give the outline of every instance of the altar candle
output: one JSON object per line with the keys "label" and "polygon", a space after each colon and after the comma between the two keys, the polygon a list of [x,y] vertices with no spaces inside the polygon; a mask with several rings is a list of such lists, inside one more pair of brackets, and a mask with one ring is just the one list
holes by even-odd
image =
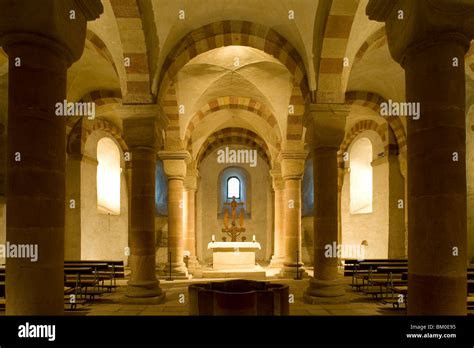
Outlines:
{"label": "altar candle", "polygon": [[212,242],[215,242],[215,235],[212,235]]}
{"label": "altar candle", "polygon": [[257,241],[256,240],[255,235],[253,235],[253,242]]}

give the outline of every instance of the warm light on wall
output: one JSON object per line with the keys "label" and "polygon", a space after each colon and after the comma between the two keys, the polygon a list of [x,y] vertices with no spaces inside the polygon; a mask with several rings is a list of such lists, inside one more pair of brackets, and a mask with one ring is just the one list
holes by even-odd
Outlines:
{"label": "warm light on wall", "polygon": [[97,149],[97,158],[98,162],[97,171],[97,186],[98,208],[100,211],[116,215],[120,214],[120,179],[121,175],[120,160],[120,153],[116,144],[110,138],[103,138],[98,142]]}
{"label": "warm light on wall", "polygon": [[372,151],[372,145],[369,139],[365,138],[361,138],[354,143],[351,149],[350,156],[350,213],[355,214],[372,213],[373,209],[372,205],[373,201],[373,170],[371,164],[373,156]]}

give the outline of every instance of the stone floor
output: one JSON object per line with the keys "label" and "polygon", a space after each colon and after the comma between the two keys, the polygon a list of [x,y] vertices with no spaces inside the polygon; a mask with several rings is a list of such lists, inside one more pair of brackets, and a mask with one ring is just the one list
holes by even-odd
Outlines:
{"label": "stone floor", "polygon": [[[190,280],[178,280],[172,281],[160,280],[160,286],[166,293],[166,302],[159,305],[133,305],[120,303],[120,299],[124,296],[126,281],[122,280],[120,287],[113,292],[105,294],[93,301],[79,307],[74,311],[67,311],[66,315],[90,315],[119,316],[126,315],[134,316],[138,315],[161,316],[183,316],[188,315],[187,294],[187,286],[192,283],[210,281],[210,279],[192,279]],[[290,288],[290,294],[294,294],[294,303],[290,304],[290,315],[299,316],[316,315],[314,316],[347,315],[353,316],[362,315],[405,315],[405,309],[394,309],[389,305],[385,305],[362,293],[353,291],[349,285],[351,278],[345,277],[348,303],[340,304],[317,304],[313,305],[305,303],[303,299],[303,294],[308,284],[308,280],[277,279],[270,269],[267,273],[267,281],[289,284]],[[179,303],[180,295],[184,295],[184,303]],[[211,279],[215,281],[219,279]]]}

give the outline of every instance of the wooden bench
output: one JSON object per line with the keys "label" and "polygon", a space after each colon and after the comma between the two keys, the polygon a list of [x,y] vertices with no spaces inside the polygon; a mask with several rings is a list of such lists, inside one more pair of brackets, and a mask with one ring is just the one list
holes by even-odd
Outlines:
{"label": "wooden bench", "polygon": [[[363,289],[367,286],[367,282],[369,274],[374,278],[378,278],[378,275],[374,275],[375,270],[376,270],[380,267],[387,267],[394,266],[392,267],[400,266],[407,267],[407,260],[389,260],[385,259],[380,261],[363,261],[356,263],[358,264],[353,263],[354,267],[352,269],[352,277],[351,286],[359,291]],[[385,276],[381,276],[381,278],[386,278],[386,274]]]}
{"label": "wooden bench", "polygon": [[[110,292],[113,289],[117,287],[116,280],[125,278],[125,271],[124,262],[121,260],[69,260],[65,261],[65,265],[83,265],[88,266],[101,265],[96,270],[97,275],[101,283],[101,287],[105,289]],[[110,280],[110,284],[105,284],[105,280]]]}
{"label": "wooden bench", "polygon": [[72,288],[76,290],[74,294],[76,300],[80,299],[80,300],[88,298],[92,300],[97,296],[103,295],[104,291],[99,288],[99,284],[100,280],[96,270],[98,266],[99,267],[104,267],[106,266],[95,265],[94,264],[95,268],[91,267],[85,267],[78,264],[73,265],[69,263],[64,269],[65,280],[64,281],[64,286],[67,288]]}
{"label": "wooden bench", "polygon": [[372,295],[373,298],[384,297],[388,297],[391,292],[390,289],[394,286],[402,286],[407,284],[407,280],[403,279],[403,272],[407,267],[400,264],[400,266],[378,266],[376,270],[372,271],[365,275],[362,275],[363,282],[368,285],[364,292],[369,295]]}
{"label": "wooden bench", "polygon": [[[349,259],[344,259],[344,276],[351,276],[355,268],[362,270],[363,269],[367,269],[371,266],[375,269],[378,265],[382,265],[383,263],[394,264],[403,263],[407,263],[407,259],[367,259],[363,260]],[[363,263],[366,267],[360,265]],[[370,265],[371,262],[373,265]]]}

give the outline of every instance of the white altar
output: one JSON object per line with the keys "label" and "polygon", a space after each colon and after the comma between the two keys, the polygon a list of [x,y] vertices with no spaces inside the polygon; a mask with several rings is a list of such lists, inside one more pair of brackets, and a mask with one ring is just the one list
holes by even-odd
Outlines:
{"label": "white altar", "polygon": [[260,243],[256,242],[209,242],[208,249],[213,249],[213,270],[255,269],[256,265],[255,260],[255,252],[257,249],[261,249]]}

